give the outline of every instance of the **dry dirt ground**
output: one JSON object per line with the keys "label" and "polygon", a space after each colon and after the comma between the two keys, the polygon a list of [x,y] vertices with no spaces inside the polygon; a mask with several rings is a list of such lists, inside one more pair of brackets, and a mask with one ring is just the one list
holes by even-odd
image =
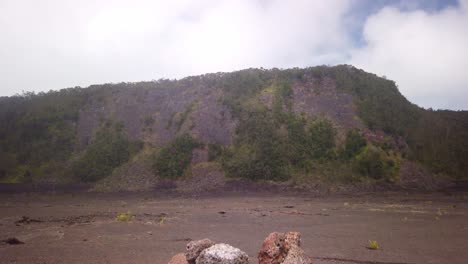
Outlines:
{"label": "dry dirt ground", "polygon": [[[424,194],[386,193],[351,196],[320,197],[292,196],[273,194],[234,194],[212,197],[172,197],[150,194],[109,194],[105,195],[84,193],[78,194],[5,194],[0,194],[0,241],[13,237],[25,243],[17,245],[0,243],[0,263],[36,263],[40,264],[65,263],[167,263],[171,256],[184,250],[186,243],[191,240],[209,238],[215,241],[228,243],[245,251],[250,257],[252,263],[257,263],[256,254],[264,238],[272,231],[301,231],[304,250],[313,257],[315,264],[326,263],[378,263],[382,264],[397,263],[468,263],[468,192],[449,195],[440,193]],[[130,212],[136,216],[129,222],[116,221],[117,214]],[[380,250],[367,250],[368,240],[377,240]]]}

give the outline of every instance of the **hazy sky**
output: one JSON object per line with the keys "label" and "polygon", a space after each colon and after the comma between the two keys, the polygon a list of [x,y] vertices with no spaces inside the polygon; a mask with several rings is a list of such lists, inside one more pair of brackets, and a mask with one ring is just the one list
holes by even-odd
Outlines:
{"label": "hazy sky", "polygon": [[333,65],[347,63],[396,81],[400,90],[410,101],[427,108],[468,109],[468,0],[457,1],[403,0],[399,1],[377,0],[297,0],[206,0],[158,1],[154,0],[110,1],[86,0],[0,0],[0,96],[11,95],[24,91],[45,91],[69,87],[112,82],[149,80],[163,78],[176,78],[210,72],[229,71],[252,67],[277,68],[304,67],[325,64]]}

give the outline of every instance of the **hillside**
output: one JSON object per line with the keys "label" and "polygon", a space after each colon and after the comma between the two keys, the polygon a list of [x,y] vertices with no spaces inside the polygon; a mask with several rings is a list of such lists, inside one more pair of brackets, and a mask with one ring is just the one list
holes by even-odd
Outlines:
{"label": "hillside", "polygon": [[162,80],[147,82],[94,85],[87,88],[72,88],[37,94],[28,93],[18,96],[0,98],[0,182],[64,183],[91,182],[99,188],[131,189],[135,190],[176,184],[181,190],[220,186],[228,179],[270,180],[300,186],[309,186],[319,183],[351,184],[356,183],[391,184],[411,188],[433,188],[440,178],[465,179],[468,168],[468,112],[424,110],[406,100],[400,93],[394,82],[346,65],[332,67],[322,66],[301,69],[297,68],[284,70],[249,69],[230,73],[216,73],[189,77],[179,80]]}

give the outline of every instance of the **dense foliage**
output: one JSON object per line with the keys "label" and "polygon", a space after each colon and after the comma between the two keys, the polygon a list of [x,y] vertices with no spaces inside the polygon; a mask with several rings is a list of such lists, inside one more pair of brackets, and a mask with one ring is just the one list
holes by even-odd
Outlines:
{"label": "dense foliage", "polygon": [[201,144],[194,139],[188,134],[184,134],[177,137],[167,146],[161,149],[154,159],[153,165],[153,169],[156,174],[161,177],[174,179],[182,176],[184,172],[190,164],[192,157],[192,153],[193,149],[201,146]]}
{"label": "dense foliage", "polygon": [[102,127],[97,133],[94,140],[87,149],[84,154],[77,159],[72,166],[72,171],[73,175],[82,181],[87,182],[93,182],[111,174],[114,169],[127,161],[142,148],[142,142],[128,140],[123,130],[122,125],[109,122],[105,122]]}
{"label": "dense foliage", "polygon": [[73,151],[75,144],[75,123],[78,118],[78,113],[86,98],[86,93],[80,88],[66,89],[56,92],[42,93],[38,94],[28,93],[11,97],[0,98],[0,178],[11,182],[22,181],[28,181],[39,178],[52,171],[63,171],[64,162],[69,158]]}
{"label": "dense foliage", "polygon": [[[292,92],[291,85],[287,78],[275,76],[268,80],[263,80],[267,87],[263,87],[270,91],[273,96],[272,108],[266,107],[257,100],[256,93],[241,86],[250,85],[248,81],[243,81],[243,75],[237,75],[239,91],[249,91],[249,94],[236,94],[236,98],[243,98],[234,102],[234,105],[238,106],[235,110],[240,122],[237,128],[235,143],[224,153],[222,162],[227,174],[234,177],[244,177],[255,180],[284,180],[290,177],[292,168],[304,168],[309,160],[323,160],[328,158],[335,145],[335,130],[332,123],[328,119],[319,117],[313,120],[297,114],[291,110],[291,100]],[[252,72],[245,75],[248,80],[252,79]],[[264,89],[256,88],[257,92]]]}
{"label": "dense foliage", "polygon": [[[78,146],[77,123],[81,111],[87,104],[104,105],[115,94],[137,88],[147,91],[151,89],[164,89],[169,92],[174,88],[197,86],[221,88],[220,103],[226,105],[238,124],[233,143],[227,147],[209,143],[208,148],[209,161],[221,162],[227,174],[232,177],[245,177],[250,179],[283,180],[295,174],[305,175],[322,174],[330,178],[340,173],[354,180],[358,177],[388,180],[397,174],[401,159],[408,159],[420,162],[437,174],[442,174],[465,179],[468,168],[468,111],[425,110],[411,103],[402,96],[394,82],[346,65],[339,65],[334,67],[322,66],[300,69],[278,70],[250,69],[228,73],[207,74],[202,76],[189,77],[178,81],[162,80],[150,82],[97,85],[85,89],[74,88],[40,94],[28,93],[11,97],[0,97],[0,181],[23,182],[40,180],[45,177],[70,179],[72,175],[81,181],[95,181],[110,174],[112,170],[129,160],[141,147],[141,143],[128,140],[124,128],[114,122],[101,122],[89,145],[82,149]],[[311,116],[293,111],[293,86],[312,80],[326,79],[334,80],[338,91],[353,95],[358,117],[367,128],[361,130],[337,131],[340,125],[322,115]],[[188,135],[183,135],[168,143],[154,158],[153,170],[162,177],[173,178],[181,176],[190,164],[192,150],[200,145]],[[185,129],[184,123],[190,121],[189,114],[200,106],[197,100],[167,120],[167,129],[175,127],[177,132]],[[144,133],[151,134],[156,121],[151,113],[134,118],[141,120]],[[369,142],[363,135],[366,130],[385,132],[385,142]]]}

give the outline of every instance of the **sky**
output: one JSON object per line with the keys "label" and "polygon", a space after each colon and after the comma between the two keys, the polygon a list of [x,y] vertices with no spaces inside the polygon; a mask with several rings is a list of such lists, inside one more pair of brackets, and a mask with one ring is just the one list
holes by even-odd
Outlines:
{"label": "sky", "polygon": [[411,101],[424,108],[468,110],[468,0],[453,1],[431,0],[248,0],[185,0],[163,1],[152,0],[110,1],[88,0],[0,0],[0,96],[8,96],[28,91],[40,92],[75,86],[86,87],[93,84],[143,81],[165,78],[178,78],[212,72],[230,71],[253,67],[276,68],[306,67],[318,65],[349,64],[395,81],[401,93]]}

